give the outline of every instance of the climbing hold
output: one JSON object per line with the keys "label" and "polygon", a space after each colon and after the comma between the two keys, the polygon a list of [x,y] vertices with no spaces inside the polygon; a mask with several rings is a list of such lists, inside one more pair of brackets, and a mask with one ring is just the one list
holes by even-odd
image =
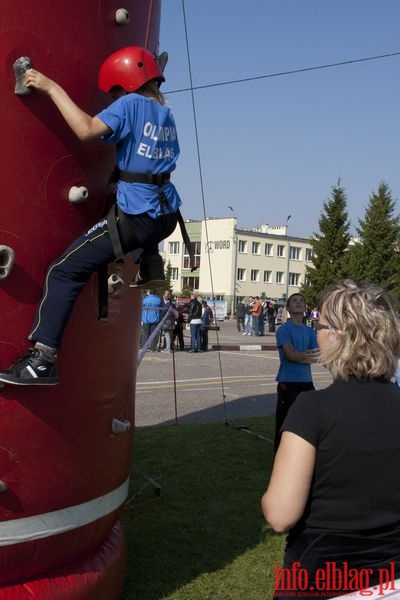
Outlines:
{"label": "climbing hold", "polygon": [[114,273],[109,276],[108,281],[108,293],[111,294],[115,292],[119,288],[123,287],[124,283],[122,279],[117,275]]}
{"label": "climbing hold", "polygon": [[117,24],[121,26],[124,26],[129,24],[130,20],[129,12],[125,8],[121,8],[116,11],[115,18]]}
{"label": "climbing hold", "polygon": [[26,71],[32,68],[32,63],[30,57],[22,56],[15,61],[13,67],[14,72],[16,81],[15,92],[16,95],[27,95],[32,93],[33,89],[25,86],[23,81]]}
{"label": "climbing hold", "polygon": [[8,486],[5,482],[0,480],[0,493],[4,492],[8,490]]}
{"label": "climbing hold", "polygon": [[9,275],[12,269],[14,262],[15,257],[15,253],[13,249],[9,247],[4,245],[0,245],[0,281],[5,280]]}
{"label": "climbing hold", "polygon": [[74,186],[70,188],[68,196],[68,200],[72,203],[80,203],[86,201],[89,195],[88,189],[86,187],[82,186],[78,187],[79,186]]}
{"label": "climbing hold", "polygon": [[130,421],[126,420],[122,420],[122,421],[115,418],[113,418],[112,425],[112,433],[115,435],[119,435],[127,432],[131,430],[131,425]]}

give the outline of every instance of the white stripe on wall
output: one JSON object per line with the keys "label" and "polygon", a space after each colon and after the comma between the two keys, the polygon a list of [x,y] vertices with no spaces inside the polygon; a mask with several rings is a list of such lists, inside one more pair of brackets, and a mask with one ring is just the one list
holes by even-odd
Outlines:
{"label": "white stripe on wall", "polygon": [[122,505],[126,499],[128,494],[129,482],[129,477],[121,486],[103,496],[94,499],[78,505],[47,513],[19,519],[4,521],[0,523],[0,546],[6,546],[49,537],[72,530],[95,521],[100,518],[109,514]]}

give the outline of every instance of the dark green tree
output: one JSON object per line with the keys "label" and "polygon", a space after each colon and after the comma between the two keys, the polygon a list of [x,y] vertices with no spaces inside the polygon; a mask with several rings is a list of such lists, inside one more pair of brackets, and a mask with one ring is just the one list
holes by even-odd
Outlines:
{"label": "dark green tree", "polygon": [[184,288],[178,296],[181,298],[190,298],[191,296],[192,290],[188,288]]}
{"label": "dark green tree", "polygon": [[155,289],[155,293],[160,297],[162,297],[165,291],[167,290],[172,293],[171,279],[172,273],[172,267],[170,262],[169,260],[167,264],[166,267],[164,262],[165,281],[161,286],[157,286]]}
{"label": "dark green tree", "polygon": [[395,204],[388,183],[381,182],[376,193],[371,194],[365,213],[364,219],[360,220],[357,232],[361,242],[350,248],[348,255],[349,267],[349,273],[352,278],[376,283],[387,289],[391,290],[400,298],[400,255],[399,251],[400,243],[400,225],[399,216],[394,216]]}
{"label": "dark green tree", "polygon": [[322,292],[327,286],[341,279],[346,276],[346,263],[345,258],[350,239],[346,195],[339,178],[337,183],[332,189],[331,197],[323,205],[323,211],[319,220],[320,233],[313,236],[311,242],[313,253],[312,266],[306,266],[306,281],[300,290],[305,295],[307,307],[317,306]]}
{"label": "dark green tree", "polygon": [[172,268],[171,263],[169,260],[168,262],[165,269],[165,287],[164,289],[170,291],[168,292],[172,293],[172,286],[171,282],[172,274]]}

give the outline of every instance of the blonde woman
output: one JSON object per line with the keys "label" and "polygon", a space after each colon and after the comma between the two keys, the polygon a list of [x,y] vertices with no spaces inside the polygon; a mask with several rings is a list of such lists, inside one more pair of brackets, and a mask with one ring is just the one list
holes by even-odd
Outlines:
{"label": "blonde woman", "polygon": [[389,294],[376,285],[346,280],[327,289],[322,298],[319,323],[317,327],[321,361],[332,374],[334,381],[327,389],[299,394],[282,427],[283,432],[269,485],[262,499],[262,507],[266,519],[277,533],[289,530],[283,567],[288,570],[277,576],[276,598],[298,598],[311,594],[314,598],[335,597],[360,590],[363,595],[372,595],[365,589],[371,586],[386,593],[396,594],[395,579],[400,577],[400,398],[399,389],[391,382],[400,356],[400,325],[397,311]]}

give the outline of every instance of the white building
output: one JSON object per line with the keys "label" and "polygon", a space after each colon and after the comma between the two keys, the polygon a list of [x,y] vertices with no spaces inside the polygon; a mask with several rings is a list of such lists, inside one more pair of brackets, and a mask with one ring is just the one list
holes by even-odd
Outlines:
{"label": "white building", "polygon": [[172,269],[171,285],[176,294],[187,288],[199,291],[206,297],[227,301],[231,311],[239,299],[244,299],[250,295],[276,299],[283,299],[299,290],[305,279],[306,264],[311,264],[312,248],[309,239],[288,236],[287,226],[272,227],[265,224],[253,229],[238,229],[235,216],[228,218],[210,218],[200,221],[186,221],[186,227],[195,250],[197,270],[191,273],[189,266],[189,258],[178,226],[174,232],[164,243],[164,251],[166,263],[170,262]]}

